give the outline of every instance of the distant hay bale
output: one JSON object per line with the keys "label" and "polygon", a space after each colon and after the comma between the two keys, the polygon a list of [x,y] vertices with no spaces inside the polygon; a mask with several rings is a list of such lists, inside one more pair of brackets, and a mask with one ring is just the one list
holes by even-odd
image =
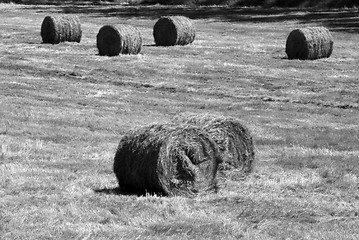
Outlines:
{"label": "distant hay bale", "polygon": [[41,31],[41,36],[44,44],[45,43],[57,44],[65,41],[72,42],[80,42],[82,35],[81,24],[79,18],[76,16],[46,16],[42,22]]}
{"label": "distant hay bale", "polygon": [[291,32],[288,37],[286,43],[286,53],[290,59],[312,60],[322,58],[328,58],[332,54],[333,48],[333,40],[332,36],[330,32],[327,28],[323,27],[308,27],[306,28],[296,29]]}
{"label": "distant hay bale", "polygon": [[130,25],[116,25],[118,26],[104,25],[99,31],[97,35],[97,46],[99,53],[99,55],[104,56],[115,56],[121,54],[137,54],[141,51],[142,47],[142,37],[140,31],[136,28]]}
{"label": "distant hay bale", "polygon": [[192,22],[189,18],[182,16],[164,16],[159,19],[154,26],[153,33],[154,38],[156,45],[163,46],[186,45],[191,43],[194,41],[196,33],[195,32],[195,28]]}
{"label": "distant hay bale", "polygon": [[138,193],[154,193],[167,196],[181,195],[188,196],[198,193],[214,190],[216,187],[216,176],[218,164],[222,161],[218,148],[215,142],[209,137],[207,133],[196,127],[189,126],[152,125],[129,132],[122,138],[118,147],[114,160],[114,172],[117,178],[120,188],[124,191]]}
{"label": "distant hay bale", "polygon": [[241,171],[242,173],[247,174],[253,170],[254,156],[254,149],[253,140],[248,128],[243,125],[238,119],[231,117],[227,117],[209,114],[203,114],[201,115],[189,113],[183,113],[174,117],[174,121],[179,123],[192,124],[201,127],[206,131],[207,131],[212,138],[218,145],[223,157],[223,162],[220,167],[220,170],[229,170],[236,169]]}

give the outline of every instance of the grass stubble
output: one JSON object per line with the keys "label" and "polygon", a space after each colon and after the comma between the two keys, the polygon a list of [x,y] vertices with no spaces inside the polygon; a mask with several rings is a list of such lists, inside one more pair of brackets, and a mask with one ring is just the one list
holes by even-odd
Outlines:
{"label": "grass stubble", "polygon": [[[313,61],[286,60],[284,51],[285,41],[291,29],[313,25],[294,21],[276,22],[226,22],[215,19],[196,19],[196,40],[192,45],[169,48],[154,47],[152,33],[153,19],[110,17],[89,12],[79,14],[82,22],[83,34],[81,44],[64,42],[56,45],[41,44],[40,28],[43,17],[53,12],[61,12],[62,7],[28,6],[1,4],[0,63],[0,239],[272,239],[357,239],[359,234],[358,147],[358,88],[357,81],[359,52],[356,33],[332,32],[335,43],[333,54],[330,58]],[[121,135],[133,127],[168,122],[177,114],[185,111],[196,113],[212,113],[236,117],[245,123],[252,132],[256,150],[256,161],[253,173],[242,179],[232,177],[219,179],[220,188],[217,194],[200,195],[194,198],[126,195],[118,193],[116,179],[112,171],[113,159]],[[96,33],[103,24],[116,24],[120,20],[129,21],[143,32],[144,47],[141,54],[135,56],[101,57],[96,54]]]}

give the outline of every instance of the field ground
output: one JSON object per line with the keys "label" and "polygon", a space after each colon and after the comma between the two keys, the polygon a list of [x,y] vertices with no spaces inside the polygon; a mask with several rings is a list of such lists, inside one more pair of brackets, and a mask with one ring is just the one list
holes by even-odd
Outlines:
{"label": "field ground", "polygon": [[[341,12],[275,11],[271,13],[253,9],[228,10],[228,15],[223,8],[208,8],[196,11],[178,7],[167,7],[75,6],[57,6],[0,4],[0,239],[274,239],[359,239],[359,44],[358,9]],[[131,128],[150,124],[168,122],[177,114],[182,112],[213,113],[240,118],[251,129],[256,145],[256,164],[254,172],[247,178],[240,178],[233,172],[219,179],[220,188],[218,194],[202,195],[195,198],[123,195],[116,191],[117,184],[112,169],[114,153],[122,135]],[[313,61],[287,60],[284,49],[286,38],[295,27],[325,25],[331,30],[334,38],[334,52],[330,58]],[[128,23],[139,28],[144,38],[144,48],[139,56],[102,57],[97,54],[96,34],[104,24]],[[162,47],[153,46],[152,27],[161,14],[182,14],[193,18],[197,31],[196,41],[190,46]],[[83,37],[81,43],[42,44],[40,34],[41,23],[45,16],[62,13],[77,14],[82,21]]]}

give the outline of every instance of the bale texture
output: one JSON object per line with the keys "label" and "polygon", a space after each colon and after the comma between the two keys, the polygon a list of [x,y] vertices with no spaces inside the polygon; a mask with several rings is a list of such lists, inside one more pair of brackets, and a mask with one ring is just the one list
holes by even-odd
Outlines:
{"label": "bale texture", "polygon": [[57,44],[65,41],[72,42],[80,42],[82,35],[81,24],[79,18],[76,16],[46,16],[42,22],[41,31],[41,36],[44,44],[45,43]]}
{"label": "bale texture", "polygon": [[130,25],[117,25],[119,26],[104,25],[99,31],[97,35],[97,46],[99,53],[99,55],[104,56],[115,56],[121,54],[137,54],[141,51],[142,47],[142,37],[140,31],[136,28]]}
{"label": "bale texture", "polygon": [[154,38],[156,45],[163,46],[185,45],[189,44],[193,42],[195,38],[195,28],[192,22],[189,18],[182,16],[164,16],[159,19],[154,26],[153,32]]}
{"label": "bale texture", "polygon": [[177,195],[188,196],[213,190],[216,188],[216,176],[218,164],[222,161],[218,148],[215,142],[209,137],[207,133],[196,127],[190,126],[153,125],[131,131],[121,139],[114,160],[114,171],[121,189],[126,192],[143,193],[154,193],[166,196],[172,196]]}
{"label": "bale texture", "polygon": [[218,145],[223,158],[223,162],[220,167],[220,171],[232,170],[234,169],[239,170],[244,174],[248,174],[253,170],[254,156],[254,149],[253,140],[248,128],[243,125],[238,119],[231,117],[227,117],[209,114],[203,114],[201,115],[189,113],[183,113],[174,117],[174,121],[187,124],[192,124],[201,127],[206,131],[207,131],[212,138]]}
{"label": "bale texture", "polygon": [[332,53],[333,49],[333,40],[332,36],[330,32],[327,28],[323,27],[308,27],[306,28],[296,29],[291,32],[288,37],[286,43],[286,53],[289,59],[311,60],[330,57]]}

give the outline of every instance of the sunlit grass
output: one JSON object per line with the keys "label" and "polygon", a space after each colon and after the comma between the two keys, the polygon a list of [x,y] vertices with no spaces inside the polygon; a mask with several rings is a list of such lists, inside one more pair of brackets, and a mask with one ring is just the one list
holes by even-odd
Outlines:
{"label": "sunlit grass", "polygon": [[[7,239],[277,239],[356,239],[358,235],[359,194],[358,183],[358,141],[357,63],[359,49],[356,43],[357,33],[333,32],[336,44],[331,58],[314,61],[289,61],[285,59],[284,46],[287,34],[294,28],[315,24],[295,20],[279,22],[225,21],[219,18],[194,19],[197,31],[196,41],[190,46],[167,48],[153,46],[152,27],[155,21],[152,17],[123,17],[112,12],[105,6],[90,11],[78,9],[83,28],[83,38],[80,44],[66,43],[55,45],[41,44],[40,30],[41,22],[46,15],[64,12],[62,6],[28,6],[0,4],[0,25],[3,30],[0,35],[0,238]],[[198,113],[215,113],[237,117],[248,126],[253,135],[256,151],[255,171],[246,178],[234,171],[218,177],[219,193],[199,196],[193,198],[125,195],[118,190],[116,179],[112,171],[113,157],[121,136],[131,128],[157,122],[170,122],[174,115],[184,111]],[[140,28],[144,38],[143,52],[137,56],[99,57],[97,53],[95,36],[103,24],[130,23]],[[351,108],[343,108],[347,103]]]}

